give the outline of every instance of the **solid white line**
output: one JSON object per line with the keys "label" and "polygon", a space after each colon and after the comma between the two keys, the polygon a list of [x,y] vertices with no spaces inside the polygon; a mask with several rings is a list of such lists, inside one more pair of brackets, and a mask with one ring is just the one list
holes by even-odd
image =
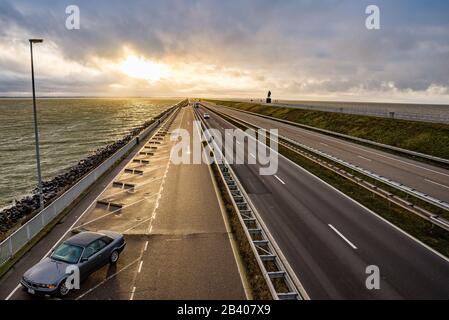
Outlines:
{"label": "solid white line", "polygon": [[132,290],[131,295],[129,300],[133,300],[136,288],[135,285]]}
{"label": "solid white line", "polygon": [[318,177],[314,175],[293,161],[276,151],[269,147],[268,148],[290,163],[301,171],[306,173],[314,179],[324,184],[328,187],[336,192],[356,205],[360,207],[394,229],[411,240],[417,243],[439,257],[445,261],[449,263],[449,258],[445,256],[428,245],[403,230],[396,225],[381,216],[372,210],[363,205],[352,198],[340,190]]}
{"label": "solid white line", "polygon": [[140,199],[130,204],[124,206],[120,208],[109,212],[98,217],[88,221],[80,225],[79,228],[83,227],[94,222],[109,216],[114,214],[117,212],[130,207],[145,200],[151,199],[152,197],[157,196],[157,194],[153,194],[153,195]]}
{"label": "solid white line", "polygon": [[148,244],[150,242],[146,241],[145,243],[144,250],[145,252],[147,250]]}
{"label": "solid white line", "polygon": [[276,175],[273,176],[283,184],[285,185],[285,182]]}
{"label": "solid white line", "polygon": [[138,270],[138,273],[140,273],[142,268],[143,262],[143,260],[141,261],[140,262]]}
{"label": "solid white line", "polygon": [[330,224],[327,225],[335,232],[344,240],[354,249],[357,249],[357,247],[352,243],[342,234],[334,227]]}
{"label": "solid white line", "polygon": [[9,300],[12,296],[21,286],[21,284],[18,284],[5,299],[5,300]]}
{"label": "solid white line", "polygon": [[436,185],[438,185],[445,188],[449,189],[449,186],[442,184],[439,183],[428,179],[423,179],[426,181],[430,183],[432,183]]}
{"label": "solid white line", "polygon": [[[48,256],[51,252],[66,236],[81,219],[88,211],[98,200],[113,183],[115,178],[110,182],[109,182],[95,199],[81,214],[69,228],[57,241],[47,253],[42,257],[41,261]],[[9,300],[16,291],[21,287],[20,282],[7,297],[5,300]],[[151,137],[150,139],[156,135],[160,130],[162,127],[162,123],[161,125]],[[169,118],[165,119],[164,122],[166,123],[167,120],[173,116],[173,114],[171,114]],[[142,148],[138,150],[136,154],[144,149],[144,147],[142,147]],[[117,176],[125,170],[123,168],[118,175],[117,173]],[[130,160],[125,166],[126,169],[126,166],[133,160]]]}
{"label": "solid white line", "polygon": [[105,283],[112,278],[116,276],[123,271],[127,269],[138,261],[138,259],[135,260],[123,268],[112,275],[108,277],[84,293],[74,299],[77,300],[78,300],[85,296],[99,287]]}
{"label": "solid white line", "polygon": [[[313,136],[326,140],[329,142],[337,143],[343,145],[366,152],[385,158],[391,160],[400,162],[405,164],[411,166],[424,170],[431,172],[449,177],[449,174],[431,169],[423,166],[419,165],[403,160],[392,157],[367,149],[369,147],[363,148],[352,144],[356,142],[350,142],[350,143],[342,141],[338,138],[327,136],[323,133],[316,133],[304,128],[298,127],[290,124],[286,124],[289,126],[299,130],[304,133]],[[276,120],[270,119],[268,119],[274,121]],[[282,123],[285,124],[287,123]]]}
{"label": "solid white line", "polygon": [[372,160],[368,158],[358,155],[359,156],[356,156],[360,158],[371,162]]}

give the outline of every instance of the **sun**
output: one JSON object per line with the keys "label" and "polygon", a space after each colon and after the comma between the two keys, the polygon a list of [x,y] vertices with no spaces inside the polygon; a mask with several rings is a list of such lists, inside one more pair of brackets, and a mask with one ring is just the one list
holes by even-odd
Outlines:
{"label": "sun", "polygon": [[150,81],[157,81],[161,79],[166,78],[170,75],[170,69],[168,65],[154,62],[134,55],[130,55],[118,65],[118,69],[125,74],[130,77],[140,79],[144,79]]}

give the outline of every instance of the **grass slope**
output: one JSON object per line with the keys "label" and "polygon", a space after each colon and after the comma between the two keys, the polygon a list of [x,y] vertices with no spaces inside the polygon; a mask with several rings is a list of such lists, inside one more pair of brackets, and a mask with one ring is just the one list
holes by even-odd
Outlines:
{"label": "grass slope", "polygon": [[348,135],[427,154],[448,159],[449,159],[449,125],[444,124],[430,123],[366,116],[335,113],[329,112],[304,110],[282,107],[276,107],[244,102],[209,100],[215,103],[226,106],[253,112],[299,123]]}

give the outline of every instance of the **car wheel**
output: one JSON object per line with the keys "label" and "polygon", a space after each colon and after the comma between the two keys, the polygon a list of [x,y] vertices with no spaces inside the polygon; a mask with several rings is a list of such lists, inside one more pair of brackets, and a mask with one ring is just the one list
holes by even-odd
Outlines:
{"label": "car wheel", "polygon": [[66,284],[66,280],[63,280],[59,286],[58,291],[59,295],[62,297],[66,296],[69,292],[71,290],[67,288]]}
{"label": "car wheel", "polygon": [[110,258],[110,260],[109,258],[111,264],[115,264],[118,260],[119,256],[119,254],[117,250],[115,250],[111,253]]}

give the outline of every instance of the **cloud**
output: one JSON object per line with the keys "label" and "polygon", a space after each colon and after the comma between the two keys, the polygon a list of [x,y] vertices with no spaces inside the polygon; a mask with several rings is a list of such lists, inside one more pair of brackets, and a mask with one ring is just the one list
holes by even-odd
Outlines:
{"label": "cloud", "polygon": [[[49,1],[1,0],[0,7],[0,95],[17,94],[29,95],[29,69],[27,39],[32,36],[43,37],[46,41],[35,50],[39,88],[43,94],[90,95],[168,95],[252,96],[264,95],[269,87],[276,96],[284,98],[321,97],[343,98],[348,96],[372,100],[390,98],[399,99],[411,96],[431,102],[449,102],[448,92],[449,84],[449,20],[448,16],[449,4],[445,1],[375,1],[381,9],[381,31],[369,31],[364,27],[365,7],[373,1],[330,0],[317,2],[309,0],[281,1],[266,0],[242,1],[170,0],[144,1]],[[150,81],[145,77],[138,79],[111,67],[129,59],[130,55],[140,57],[149,64],[170,66],[170,76]],[[81,12],[81,29],[68,31],[65,27],[65,6],[77,3]]]}

